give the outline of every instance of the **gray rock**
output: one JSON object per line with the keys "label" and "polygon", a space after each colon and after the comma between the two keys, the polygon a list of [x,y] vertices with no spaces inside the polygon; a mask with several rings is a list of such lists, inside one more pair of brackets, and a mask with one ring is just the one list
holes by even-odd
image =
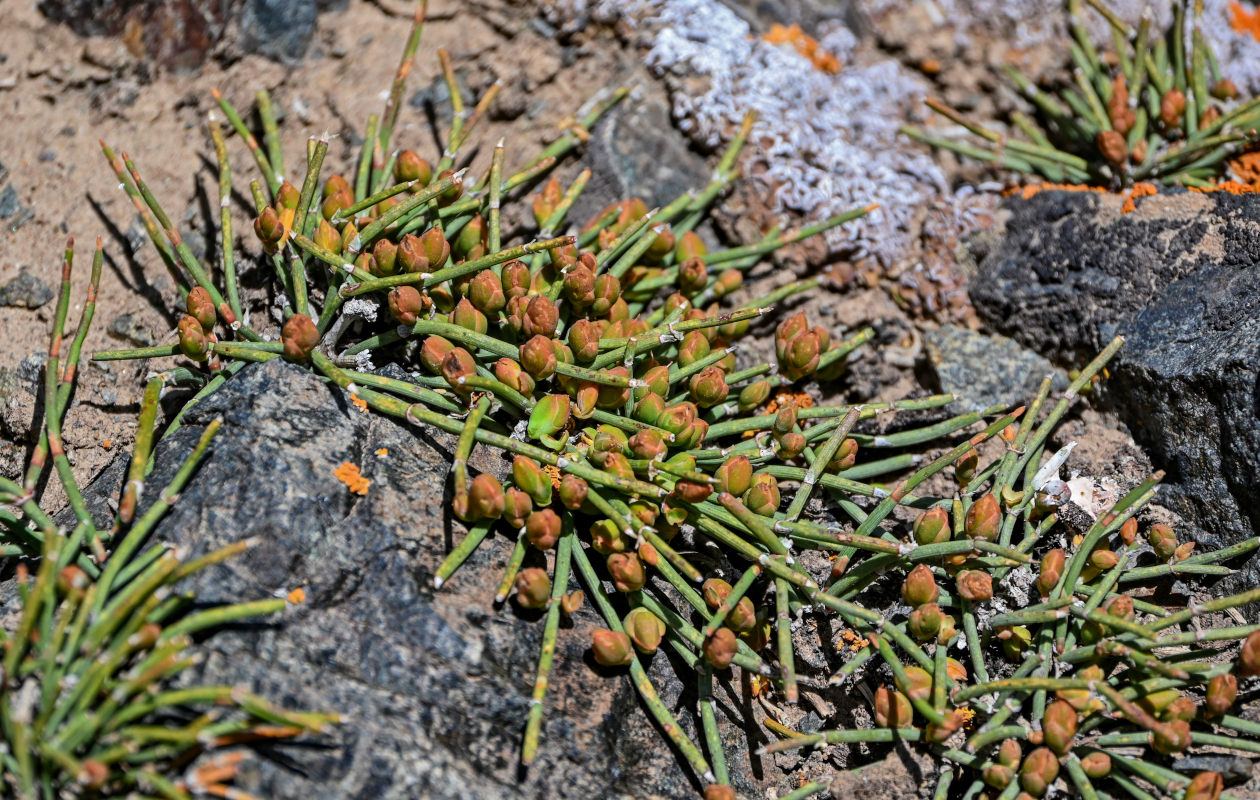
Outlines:
{"label": "gray rock", "polygon": [[584,162],[593,172],[587,188],[574,204],[570,218],[584,223],[610,203],[633,197],[641,197],[650,209],[669,203],[687,190],[701,190],[712,178],[712,169],[702,155],[693,150],[671,121],[668,99],[659,83],[653,81],[638,88],[642,95],[633,101],[622,103],[596,126],[586,147]]}
{"label": "gray rock", "polygon": [[1015,406],[1027,401],[1035,395],[1045,375],[1052,375],[1054,389],[1066,389],[1068,382],[1064,372],[1055,368],[1047,359],[1004,336],[994,336],[951,325],[946,325],[925,334],[926,362],[929,380],[939,392],[957,394],[963,399],[960,408],[982,409],[1001,404]]}
{"label": "gray rock", "polygon": [[12,216],[19,211],[21,207],[17,191],[14,186],[11,184],[6,186],[0,194],[0,218],[7,218]]}
{"label": "gray rock", "polygon": [[0,288],[0,306],[20,307],[30,309],[36,309],[49,302],[54,296],[53,290],[41,279],[25,270],[21,270],[17,276]]}
{"label": "gray rock", "polygon": [[241,15],[240,46],[244,51],[261,55],[274,60],[289,64],[297,64],[306,53],[315,30],[316,17],[320,9],[308,0],[245,0]]}
{"label": "gray rock", "polygon": [[[237,783],[244,791],[280,800],[291,798],[632,798],[693,796],[696,790],[639,706],[629,682],[620,673],[600,674],[584,661],[596,615],[589,601],[560,631],[541,751],[528,772],[518,768],[520,740],[530,700],[543,626],[534,614],[494,608],[492,598],[509,550],[503,539],[486,543],[439,593],[432,588],[433,571],[464,530],[450,521],[443,489],[454,440],[349,407],[344,395],[298,367],[277,359],[247,369],[188,412],[182,428],[159,445],[146,499],[154,499],[211,418],[224,420],[208,456],[155,534],[197,554],[252,535],[260,541],[250,552],[187,582],[205,602],[240,602],[304,586],[307,600],[275,619],[218,632],[203,644],[206,657],[189,680],[246,685],[288,707],[342,711],[348,720],[323,742],[271,747],[274,758],[259,759]],[[109,517],[104,498],[115,497],[126,466],[120,459],[87,492],[95,516]],[[345,460],[359,465],[372,482],[366,496],[352,495],[331,473]],[[500,472],[507,462],[497,454],[478,449],[473,466]]]}
{"label": "gray rock", "polygon": [[122,339],[139,347],[146,347],[154,345],[156,341],[149,329],[134,316],[130,314],[122,314],[115,317],[108,325],[107,332],[112,336]]}
{"label": "gray rock", "polygon": [[[1026,201],[1012,201],[1005,234],[985,260],[970,293],[980,315],[995,328],[1060,363],[1081,364],[1119,333],[1127,339],[1103,386],[1102,401],[1115,409],[1168,477],[1160,500],[1199,530],[1190,532],[1206,547],[1215,548],[1257,535],[1260,527],[1260,406],[1256,402],[1260,371],[1260,195],[1176,193],[1141,199],[1135,213],[1120,214],[1120,200],[1089,193],[1045,192]],[[1260,583],[1260,559],[1252,559],[1219,588],[1223,592]]]}

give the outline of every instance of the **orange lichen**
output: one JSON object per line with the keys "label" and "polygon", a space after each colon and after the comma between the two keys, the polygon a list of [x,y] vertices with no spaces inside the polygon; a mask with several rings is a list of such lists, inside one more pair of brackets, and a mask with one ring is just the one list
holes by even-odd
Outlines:
{"label": "orange lichen", "polygon": [[359,467],[351,462],[343,462],[333,473],[336,478],[346,485],[350,492],[360,495],[366,495],[371,481],[361,475]]}
{"label": "orange lichen", "polygon": [[1260,42],[1260,9],[1248,9],[1241,3],[1236,0],[1231,0],[1229,11],[1231,28],[1237,33],[1248,33]]}
{"label": "orange lichen", "polygon": [[809,408],[813,407],[814,401],[812,397],[806,393],[795,393],[783,392],[775,396],[766,406],[766,413],[774,413],[781,408],[790,403],[794,403],[798,409]]}
{"label": "orange lichen", "polygon": [[1205,188],[1193,187],[1187,187],[1191,191],[1203,193],[1226,192],[1230,194],[1247,194],[1260,192],[1260,186],[1242,183],[1230,180],[1222,182],[1213,186]]}
{"label": "orange lichen", "polygon": [[789,44],[799,53],[810,61],[816,69],[831,74],[837,73],[843,64],[833,55],[821,49],[817,40],[802,31],[797,23],[786,27],[777,23],[771,26],[771,30],[763,36],[764,40],[772,44]]}
{"label": "orange lichen", "polygon": [[366,413],[369,409],[368,402],[356,394],[352,394],[351,397],[352,404],[362,412]]}
{"label": "orange lichen", "polygon": [[112,446],[112,439],[106,439],[101,443],[101,447],[105,449],[110,449]]}
{"label": "orange lichen", "polygon": [[559,489],[561,482],[561,472],[558,467],[551,465],[546,465],[542,467],[542,472],[548,476],[554,488]]}
{"label": "orange lichen", "polygon": [[1250,150],[1239,154],[1228,160],[1229,169],[1238,179],[1240,183],[1251,186],[1260,187],[1260,150]]}
{"label": "orange lichen", "polygon": [[1138,182],[1132,187],[1122,207],[1122,213],[1126,214],[1136,210],[1136,200],[1142,197],[1157,195],[1158,191],[1154,184],[1146,182]]}
{"label": "orange lichen", "polygon": [[857,652],[869,646],[869,641],[851,629],[846,628],[841,630],[839,634],[840,642],[838,642],[835,648],[838,651],[847,647],[850,651]]}
{"label": "orange lichen", "polygon": [[1003,196],[1019,195],[1024,200],[1030,199],[1043,191],[1064,191],[1085,192],[1108,193],[1105,188],[1080,184],[1039,183],[1020,187],[1012,187],[1003,192]]}
{"label": "orange lichen", "polygon": [[384,457],[388,455],[388,449],[383,447],[375,450],[375,455],[379,457]]}
{"label": "orange lichen", "polygon": [[304,588],[299,587],[289,591],[286,597],[288,603],[295,605],[305,603],[306,595]]}

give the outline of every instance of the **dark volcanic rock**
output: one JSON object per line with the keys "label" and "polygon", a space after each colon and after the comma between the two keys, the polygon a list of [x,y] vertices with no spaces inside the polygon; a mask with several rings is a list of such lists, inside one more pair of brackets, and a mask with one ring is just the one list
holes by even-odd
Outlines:
{"label": "dark volcanic rock", "polygon": [[[159,446],[146,498],[152,501],[211,419],[222,416],[223,424],[209,454],[156,534],[196,554],[251,536],[259,543],[246,554],[189,581],[202,602],[240,602],[304,587],[307,599],[278,618],[218,632],[201,645],[206,656],[190,680],[245,685],[287,707],[340,711],[347,720],[321,743],[272,747],[273,758],[259,759],[238,783],[246,791],[277,800],[304,798],[626,798],[694,796],[695,789],[640,707],[630,683],[620,674],[600,674],[585,661],[591,631],[598,623],[590,602],[561,627],[539,758],[526,773],[518,767],[519,746],[530,701],[543,626],[536,615],[495,608],[491,602],[510,548],[502,540],[487,542],[439,593],[432,588],[434,569],[464,531],[445,511],[444,487],[453,442],[350,407],[343,394],[301,369],[277,359],[250,367],[188,412],[182,428]],[[352,495],[332,474],[344,460],[357,464],[372,482],[366,496]],[[120,461],[91,488],[98,515],[107,516],[102,499],[114,496],[124,467]],[[499,472],[506,462],[494,453],[477,451],[473,466]]]}
{"label": "dark volcanic rock", "polygon": [[[1061,363],[1082,363],[1117,334],[1127,339],[1104,384],[1103,400],[1119,412],[1136,438],[1169,474],[1161,501],[1201,530],[1195,535],[1209,548],[1235,542],[1260,533],[1260,362],[1260,195],[1178,193],[1142,199],[1135,213],[1121,214],[1119,199],[1080,193],[1044,192],[1029,200],[1012,202],[1004,238],[985,259],[971,295],[982,317],[994,328]],[[1260,559],[1253,559],[1226,587],[1254,586],[1260,579]]]}

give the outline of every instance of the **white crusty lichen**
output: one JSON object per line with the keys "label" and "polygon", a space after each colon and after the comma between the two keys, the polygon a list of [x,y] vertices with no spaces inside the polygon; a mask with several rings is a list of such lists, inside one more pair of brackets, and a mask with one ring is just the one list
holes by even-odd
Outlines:
{"label": "white crusty lichen", "polygon": [[814,221],[860,206],[879,204],[878,210],[827,235],[830,248],[877,257],[886,264],[902,262],[914,253],[918,233],[915,220],[925,205],[949,205],[950,191],[943,173],[929,153],[898,137],[897,131],[911,109],[919,109],[929,87],[891,58],[867,59],[852,34],[838,23],[818,32],[821,47],[846,65],[835,75],[820,70],[790,46],[775,46],[756,36],[747,23],[716,0],[630,0],[626,2],[558,0],[551,5],[551,20],[568,31],[592,22],[617,22],[633,29],[647,49],[645,60],[670,88],[673,115],[681,131],[710,148],[719,148],[736,130],[749,109],[757,113],[746,173],[772,197],[775,210],[797,212]]}

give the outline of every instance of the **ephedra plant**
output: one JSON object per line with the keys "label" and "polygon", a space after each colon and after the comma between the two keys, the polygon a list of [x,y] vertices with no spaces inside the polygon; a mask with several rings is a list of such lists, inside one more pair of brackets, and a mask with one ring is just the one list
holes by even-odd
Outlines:
{"label": "ephedra plant", "polygon": [[[905,742],[937,757],[936,797],[1039,797],[1055,786],[1086,796],[1216,798],[1223,782],[1215,772],[1186,775],[1171,768],[1174,755],[1203,745],[1256,753],[1258,725],[1230,713],[1249,676],[1260,670],[1260,625],[1220,625],[1221,613],[1260,600],[1260,590],[1188,605],[1142,587],[1230,572],[1226,562],[1248,556],[1257,540],[1207,554],[1139,518],[1162,476],[1152,476],[1079,531],[1059,518],[1072,493],[1058,473],[1068,453],[1046,451],[1054,429],[1121,346],[1118,340],[1085,367],[1063,396],[1051,398],[1049,378],[1026,407],[948,415],[949,395],[857,404],[825,404],[822,387],[842,378],[849,356],[873,338],[868,329],[842,337],[772,307],[821,284],[813,277],[749,299],[739,294],[744,276],[774,250],[865,214],[865,208],[742,247],[709,248],[696,229],[735,177],[751,117],[719,159],[712,183],[657,209],[626,198],[575,230],[567,218],[590,173],[564,185],[547,174],[627,92],[604,93],[531,162],[509,169],[500,144],[482,176],[456,166],[498,87],[467,108],[446,54],[438,52],[455,112],[442,152],[433,162],[393,142],[404,84],[421,37],[423,3],[383,114],[368,119],[363,153],[348,178],[325,169],[326,139],[311,140],[301,187],[283,182],[283,155],[268,97],[260,92],[261,143],[235,108],[219,96],[220,112],[249,148],[262,176],[250,185],[260,257],[285,316],[278,341],[248,324],[251,301],[238,286],[229,210],[232,177],[223,130],[210,119],[223,199],[221,284],[183,243],[131,157],[104,151],[148,227],[159,255],[181,284],[186,310],[174,344],[95,354],[98,360],[175,357],[183,360],[157,380],[194,389],[193,404],[251,363],[280,357],[322,376],[355,404],[418,426],[454,433],[450,511],[468,530],[435,573],[435,589],[454,579],[469,555],[501,534],[513,542],[497,598],[546,613],[530,709],[522,724],[522,763],[530,765],[546,732],[551,670],[562,619],[589,600],[605,623],[589,643],[596,662],[627,673],[647,710],[710,800],[733,797],[740,770],[726,762],[712,687],[733,669],[747,671],[785,703],[796,703],[803,687],[871,685],[874,724],[801,733],[769,717],[770,750]],[[834,675],[798,668],[798,619],[835,616],[861,641]],[[677,654],[677,681],[697,689],[695,708],[667,708],[644,665],[663,647]],[[538,233],[517,243],[503,238],[503,204],[530,202]],[[739,344],[755,325],[773,329],[774,363],[741,363]],[[476,445],[504,453],[506,479],[471,470],[468,458]],[[924,411],[931,421],[870,434],[868,419]],[[388,308],[389,320],[363,325],[352,303]],[[409,380],[382,376],[374,367],[390,362],[412,370]],[[787,797],[822,793],[825,783],[807,782]]]}

